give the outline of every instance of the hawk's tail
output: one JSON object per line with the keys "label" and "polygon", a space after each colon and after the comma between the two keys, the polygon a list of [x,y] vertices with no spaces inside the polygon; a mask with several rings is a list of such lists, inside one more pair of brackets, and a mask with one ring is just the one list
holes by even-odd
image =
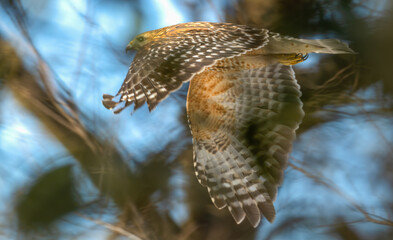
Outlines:
{"label": "hawk's tail", "polygon": [[298,53],[305,54],[314,52],[315,53],[340,54],[352,54],[356,53],[345,43],[339,40],[335,39],[299,39],[288,37],[283,37],[274,35],[269,38],[269,44],[264,48],[266,53],[273,54],[285,54]]}

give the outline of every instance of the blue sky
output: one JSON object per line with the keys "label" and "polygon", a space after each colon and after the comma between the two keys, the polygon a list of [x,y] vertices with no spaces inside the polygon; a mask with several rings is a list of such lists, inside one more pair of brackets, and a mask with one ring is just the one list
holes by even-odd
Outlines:
{"label": "blue sky", "polygon": [[[55,0],[41,8],[40,1],[24,1],[29,17],[34,20],[30,28],[35,45],[59,80],[70,89],[75,100],[92,115],[102,118],[110,125],[118,125],[118,131],[112,134],[118,137],[134,158],[143,159],[145,151],[151,146],[164,147],[167,142],[178,137],[183,131],[178,122],[185,103],[180,97],[171,97],[160,104],[155,111],[149,113],[146,106],[130,115],[130,110],[116,116],[101,105],[101,97],[103,93],[115,94],[119,89],[132,58],[123,52],[128,41],[137,33],[178,23],[196,20],[211,21],[220,21],[206,2],[204,14],[198,19],[187,18],[187,9],[179,1],[163,0],[146,0],[142,6],[143,14],[148,16],[139,29],[128,29],[132,22],[138,21],[138,17],[131,5],[114,4],[104,3],[98,6],[95,1]],[[321,175],[332,181],[346,194],[378,215],[385,212],[377,206],[381,199],[391,198],[391,191],[387,191],[387,184],[370,182],[374,175],[379,173],[379,165],[373,163],[373,155],[384,149],[381,145],[386,144],[392,145],[393,137],[390,131],[383,132],[388,142],[383,141],[375,126],[388,130],[393,120],[374,117],[371,122],[361,117],[353,117],[330,123],[305,133],[296,141],[292,156],[302,162],[308,158],[328,156],[324,168],[320,170]],[[43,129],[39,122],[16,103],[11,94],[6,92],[1,104],[0,137],[0,156],[2,163],[0,170],[0,202],[7,203],[0,206],[0,213],[9,213],[12,206],[12,198],[18,188],[27,184],[38,174],[56,166],[74,161],[67,156],[66,150]],[[295,202],[309,200],[309,214],[325,214],[328,218],[333,209],[352,212],[349,218],[360,219],[361,215],[353,211],[346,200],[334,193],[323,188],[301,174],[289,168],[275,204],[278,210],[277,222],[283,221],[287,215],[294,215],[301,210],[292,207]],[[4,37],[15,40],[13,44],[19,46],[20,37],[8,19],[4,12],[0,12],[0,32]],[[172,215],[180,223],[187,218],[187,207],[181,203],[184,193],[179,190],[174,195]],[[330,239],[323,234],[324,228],[320,232],[310,229],[303,228],[290,237],[293,239],[315,238],[322,239]],[[195,181],[195,179],[187,179],[179,172],[172,180],[173,184],[180,186],[186,181]],[[383,230],[383,227],[371,224],[363,224],[359,228],[366,232]],[[261,237],[265,236],[275,225],[266,224],[258,230]],[[89,232],[91,239],[96,234],[102,238],[103,229]],[[315,64],[317,58],[311,54],[309,64]],[[213,1],[220,12],[222,1]],[[6,222],[5,214],[0,214],[0,222]],[[19,47],[21,53],[27,50]],[[373,98],[372,89],[368,95]],[[92,19],[88,23],[85,18]],[[288,239],[287,235],[280,239]]]}

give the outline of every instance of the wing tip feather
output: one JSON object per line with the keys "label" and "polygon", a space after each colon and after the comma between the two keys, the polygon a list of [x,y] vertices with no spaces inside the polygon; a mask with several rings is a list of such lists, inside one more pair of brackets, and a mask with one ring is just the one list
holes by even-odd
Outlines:
{"label": "wing tip feather", "polygon": [[114,96],[107,94],[103,94],[103,98],[102,103],[104,106],[106,108],[110,110],[116,107],[119,103],[120,102],[113,101]]}

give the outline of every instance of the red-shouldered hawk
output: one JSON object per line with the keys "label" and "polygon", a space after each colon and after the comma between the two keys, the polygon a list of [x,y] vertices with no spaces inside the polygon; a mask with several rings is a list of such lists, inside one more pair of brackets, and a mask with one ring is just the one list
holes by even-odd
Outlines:
{"label": "red-shouldered hawk", "polygon": [[120,97],[116,102],[113,96],[104,94],[103,103],[106,108],[114,109],[116,114],[133,103],[136,110],[146,102],[151,111],[172,92],[179,89],[184,82],[190,81],[187,99],[187,114],[193,138],[194,161],[195,173],[200,183],[207,188],[214,205],[220,209],[227,207],[238,224],[247,218],[253,227],[257,227],[263,215],[271,223],[276,215],[273,203],[276,197],[277,189],[283,179],[283,174],[295,135],[295,131],[298,127],[303,117],[300,87],[297,83],[291,66],[304,60],[308,53],[348,54],[353,52],[347,45],[335,39],[309,40],[284,37],[264,29],[227,23],[193,22],[175,25],[140,34],[128,44],[127,50],[135,49],[137,52],[122,86],[116,96]]}

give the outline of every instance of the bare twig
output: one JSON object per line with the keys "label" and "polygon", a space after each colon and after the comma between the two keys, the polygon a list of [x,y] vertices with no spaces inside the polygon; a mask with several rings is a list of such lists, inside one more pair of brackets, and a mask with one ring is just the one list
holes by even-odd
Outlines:
{"label": "bare twig", "polygon": [[366,117],[368,121],[376,130],[378,134],[382,139],[383,141],[386,145],[389,150],[391,156],[393,156],[393,145],[386,137],[382,130],[375,122],[370,114],[367,114],[367,112],[364,107],[364,105],[357,102],[358,106],[361,111]]}
{"label": "bare twig", "polygon": [[393,221],[370,213],[368,212],[364,209],[350,197],[342,192],[335,184],[330,182],[319,175],[316,175],[290,162],[289,166],[305,175],[306,176],[314,181],[323,185],[329,189],[336,193],[347,201],[364,216],[366,221],[374,223],[393,227]]}
{"label": "bare twig", "polygon": [[338,85],[344,80],[348,77],[355,73],[354,71],[351,71],[343,76],[343,74],[353,66],[354,65],[350,64],[336,72],[334,76],[327,80],[323,85],[319,86],[316,87],[316,90],[322,91],[327,89]]}
{"label": "bare twig", "polygon": [[134,234],[132,233],[131,233],[124,229],[118,226],[102,221],[98,219],[95,219],[80,213],[77,213],[77,215],[87,220],[91,221],[108,229],[114,232],[129,238],[129,239],[134,240],[143,240]]}

